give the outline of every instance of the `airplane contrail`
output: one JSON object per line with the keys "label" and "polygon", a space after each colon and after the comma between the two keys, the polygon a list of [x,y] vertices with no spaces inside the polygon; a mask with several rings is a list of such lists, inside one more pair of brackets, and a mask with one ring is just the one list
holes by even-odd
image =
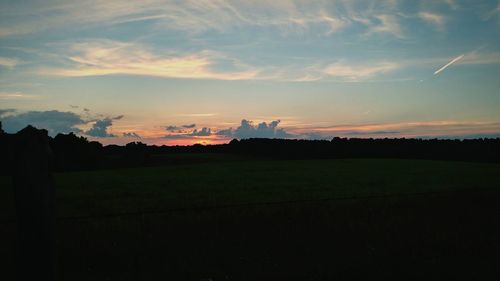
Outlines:
{"label": "airplane contrail", "polygon": [[434,72],[434,75],[437,75],[438,74],[454,63],[458,61],[464,57],[464,54],[461,55],[455,58],[439,69]]}

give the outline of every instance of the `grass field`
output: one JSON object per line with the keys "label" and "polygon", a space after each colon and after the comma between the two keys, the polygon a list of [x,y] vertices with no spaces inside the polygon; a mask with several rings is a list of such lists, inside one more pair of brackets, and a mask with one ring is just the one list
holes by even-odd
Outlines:
{"label": "grass field", "polygon": [[[197,164],[56,174],[58,213],[58,253],[60,280],[186,280],[351,280],[355,279],[456,280],[497,280],[492,275],[500,273],[495,266],[500,260],[500,232],[497,219],[500,214],[500,165],[496,164],[384,159],[348,159],[344,160],[263,161],[210,162]],[[4,221],[13,218],[12,192],[9,178],[1,178],[1,217]],[[15,222],[1,224],[4,258],[14,254]],[[282,204],[260,204],[268,202],[286,202]],[[1,262],[9,268],[12,261]],[[229,206],[225,208],[210,208],[215,206]],[[107,216],[120,213],[129,215]]]}
{"label": "grass field", "polygon": [[[348,197],[359,197],[449,191],[500,188],[500,165],[496,164],[410,160],[378,159],[356,159],[352,160],[328,160],[221,162],[174,166],[63,173],[56,174],[55,178],[57,190],[59,216],[71,216],[109,214],[122,212],[159,211],[171,209],[296,200],[309,200]],[[12,196],[9,178],[0,178],[3,206],[12,206],[11,200]],[[13,211],[3,207],[2,218],[12,218]]]}

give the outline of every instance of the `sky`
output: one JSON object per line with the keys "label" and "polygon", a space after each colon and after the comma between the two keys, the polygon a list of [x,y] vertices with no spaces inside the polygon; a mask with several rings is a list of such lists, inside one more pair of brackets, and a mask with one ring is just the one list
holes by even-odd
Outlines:
{"label": "sky", "polygon": [[225,143],[234,138],[266,137],[270,138],[313,139],[382,137],[455,138],[500,137],[500,1],[494,0],[364,0],[298,1],[161,0],[126,1],[106,0],[51,1],[0,1],[0,119],[6,132],[14,133],[28,124],[47,129],[51,135],[71,132],[107,144],[123,144],[134,141],[172,145]]}

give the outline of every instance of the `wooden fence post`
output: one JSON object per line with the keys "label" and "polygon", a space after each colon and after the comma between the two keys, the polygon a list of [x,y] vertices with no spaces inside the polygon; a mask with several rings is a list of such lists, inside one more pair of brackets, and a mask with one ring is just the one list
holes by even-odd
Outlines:
{"label": "wooden fence post", "polygon": [[52,152],[50,148],[47,131],[28,126],[11,137],[11,145],[13,150],[12,171],[16,207],[18,231],[17,242],[17,280],[42,280],[52,281],[56,279],[55,256],[55,190],[51,170]]}

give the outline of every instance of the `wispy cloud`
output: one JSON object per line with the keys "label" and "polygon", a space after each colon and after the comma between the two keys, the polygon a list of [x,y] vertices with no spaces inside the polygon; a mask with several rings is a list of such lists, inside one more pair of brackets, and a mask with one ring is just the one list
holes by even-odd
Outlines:
{"label": "wispy cloud", "polygon": [[299,135],[307,135],[312,133],[320,135],[351,137],[383,137],[387,136],[392,137],[429,137],[452,136],[462,136],[474,134],[488,134],[500,132],[500,123],[496,122],[478,121],[437,120],[430,121],[399,122],[391,123],[348,124],[323,127],[295,129],[293,132]]}
{"label": "wispy cloud", "polygon": [[460,8],[460,6],[457,2],[456,0],[445,0],[445,2],[451,9],[455,10]]}
{"label": "wispy cloud", "polygon": [[[258,28],[264,30],[271,28],[279,30],[283,34],[300,34],[308,32],[318,35],[331,35],[343,30],[355,23],[364,24],[369,30],[368,34],[379,33],[391,34],[399,38],[405,38],[401,28],[398,8],[402,5],[397,0],[377,1],[312,1],[308,0],[250,1],[218,0],[186,0],[182,1],[168,0],[123,1],[119,0],[82,0],[74,2],[62,2],[35,3],[29,6],[30,13],[22,4],[16,5],[0,14],[15,19],[10,25],[6,25],[0,28],[0,37],[29,34],[48,30],[74,28],[81,29],[106,25],[114,25],[137,22],[151,22],[153,26],[159,29],[165,28],[184,31],[193,34],[209,31],[223,32],[243,28]],[[40,16],[36,18],[32,17],[33,13]]]}
{"label": "wispy cloud", "polygon": [[463,58],[463,59],[458,62],[460,64],[478,65],[493,64],[500,64],[500,52],[487,52],[471,51],[473,52],[466,53]]}
{"label": "wispy cloud", "polygon": [[0,66],[7,67],[11,68],[14,67],[20,63],[20,61],[18,59],[14,58],[0,57]]}
{"label": "wispy cloud", "polygon": [[179,114],[179,116],[190,117],[212,117],[218,115],[218,113],[186,113],[184,114]]}
{"label": "wispy cloud", "polygon": [[314,82],[318,81],[331,82],[347,82],[351,83],[356,82],[397,81],[401,79],[383,79],[382,76],[395,71],[401,68],[410,66],[406,60],[396,59],[364,60],[366,61],[352,60],[342,58],[332,61],[324,59],[301,64],[285,65],[278,65],[266,68],[262,68],[260,71],[259,79],[265,80],[287,82]]}
{"label": "wispy cloud", "polygon": [[343,62],[339,62],[335,63],[329,65],[323,70],[326,75],[334,77],[346,78],[350,80],[360,80],[373,77],[377,75],[386,73],[397,69],[401,66],[395,62],[390,62],[378,62],[370,64],[348,64]]}
{"label": "wispy cloud", "polygon": [[440,73],[450,66],[451,65],[455,63],[463,58],[464,58],[464,54],[461,55],[453,59],[443,66],[434,72],[434,75],[436,75]]}
{"label": "wispy cloud", "polygon": [[436,29],[443,31],[445,22],[445,18],[443,15],[435,14],[437,13],[425,12],[420,12],[419,14],[418,12],[419,19],[420,18],[424,21],[436,27]]}
{"label": "wispy cloud", "polygon": [[[159,50],[155,47],[138,43],[107,40],[90,40],[81,42],[60,45],[58,50],[59,54],[53,54],[50,58],[58,58],[59,66],[38,68],[35,72],[40,75],[49,75],[71,77],[114,75],[126,75],[149,76],[172,78],[220,80],[259,80],[309,82],[316,81],[357,82],[380,80],[380,76],[403,69],[426,66],[432,66],[443,62],[443,58],[380,58],[376,60],[351,60],[343,58],[330,62],[324,59],[318,59],[302,60],[282,63],[270,62],[266,64],[253,65],[217,51],[203,50],[189,53],[173,50]],[[488,53],[473,51],[462,55],[453,59],[433,73],[437,75],[451,65],[460,61],[461,64],[489,64],[500,63],[500,53]],[[210,112],[202,115],[191,115],[201,117],[212,116]],[[399,79],[390,79],[390,81],[402,81]]]}
{"label": "wispy cloud", "polygon": [[243,26],[249,26],[266,28],[273,27],[289,31],[308,29],[310,27],[318,27],[321,32],[328,34],[335,32],[347,24],[345,20],[329,13],[326,8],[328,3],[304,1],[241,1],[219,0],[187,0],[183,1],[163,0],[130,1],[110,0],[83,0],[78,2],[62,3],[47,3],[43,5],[35,3],[30,6],[30,13],[40,15],[43,21],[34,19],[25,12],[25,7],[19,4],[5,11],[2,15],[21,19],[19,23],[5,26],[0,29],[0,36],[22,35],[52,29],[75,27],[120,24],[141,21],[155,21],[157,26],[192,32],[200,32],[210,30],[222,31]]}
{"label": "wispy cloud", "polygon": [[[257,71],[253,69],[230,70],[224,71],[214,69],[217,62],[225,57],[215,52],[200,52],[192,54],[158,54],[148,50],[146,47],[139,44],[107,40],[98,40],[74,44],[69,47],[71,52],[66,58],[72,63],[66,67],[45,68],[39,69],[37,73],[43,75],[50,75],[71,77],[88,76],[97,76],[118,74],[133,75],[154,76],[172,78],[192,78],[201,79],[234,80],[251,79],[257,76]],[[233,65],[232,68],[243,68],[239,65]]]}
{"label": "wispy cloud", "polygon": [[33,95],[27,94],[20,92],[0,92],[0,101],[1,99],[8,100],[16,100],[31,99],[35,99],[39,97],[37,95]]}
{"label": "wispy cloud", "polygon": [[398,38],[402,39],[406,37],[403,32],[397,16],[384,14],[376,15],[374,17],[378,23],[371,23],[368,30],[367,34],[380,33],[385,33],[393,35]]}
{"label": "wispy cloud", "polygon": [[318,63],[313,65],[302,67],[289,68],[279,75],[272,79],[299,82],[310,82],[322,80],[327,81],[333,80],[339,82],[362,82],[376,78],[381,75],[394,71],[404,66],[395,60],[393,61],[386,60],[382,61],[360,62],[349,62],[345,60],[340,60],[335,62],[326,64],[322,63]]}
{"label": "wispy cloud", "polygon": [[496,18],[497,20],[497,24],[500,25],[500,1],[498,1],[496,7],[488,10],[488,12],[484,13],[482,17],[484,21],[485,20],[488,20]]}

